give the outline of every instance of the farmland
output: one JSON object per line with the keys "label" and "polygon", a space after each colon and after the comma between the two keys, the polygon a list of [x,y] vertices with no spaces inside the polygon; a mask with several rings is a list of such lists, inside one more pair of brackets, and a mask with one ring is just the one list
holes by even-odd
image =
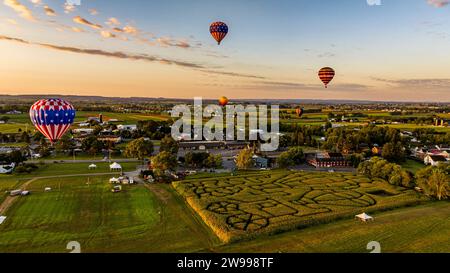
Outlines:
{"label": "farmland", "polygon": [[351,217],[358,213],[379,211],[419,203],[426,200],[413,191],[404,188],[392,186],[382,180],[371,180],[365,177],[348,173],[338,174],[276,171],[263,173],[255,175],[245,175],[228,178],[190,180],[182,182],[175,182],[174,187],[180,194],[184,196],[187,202],[201,217],[223,242],[230,242],[253,237],[262,234],[272,234],[297,228],[310,226],[315,224],[333,221],[337,219]]}
{"label": "farmland", "polygon": [[[277,234],[259,236],[254,239],[225,244],[205,225],[198,215],[187,206],[181,196],[168,184],[125,186],[123,193],[115,194],[110,193],[111,186],[107,181],[110,176],[81,177],[38,179],[29,184],[28,189],[33,192],[32,196],[17,199],[15,203],[6,213],[8,219],[0,228],[0,252],[68,252],[65,245],[72,240],[79,241],[84,252],[253,252],[367,252],[366,245],[369,241],[376,240],[381,243],[383,252],[449,252],[450,211],[448,202],[428,202],[424,205],[406,208],[399,208],[392,211],[374,213],[375,223],[362,224],[349,217],[343,219]],[[16,180],[4,178],[0,185],[15,185]],[[52,192],[44,192],[44,187],[52,187]],[[257,177],[264,174],[253,172],[250,176]],[[185,181],[191,183],[199,178]]]}

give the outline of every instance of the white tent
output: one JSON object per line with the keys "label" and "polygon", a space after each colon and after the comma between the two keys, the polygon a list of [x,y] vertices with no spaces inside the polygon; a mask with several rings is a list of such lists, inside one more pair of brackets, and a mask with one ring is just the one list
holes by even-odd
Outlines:
{"label": "white tent", "polygon": [[371,221],[372,221],[375,219],[369,215],[365,213],[361,213],[363,214],[356,215],[355,217],[364,222]]}
{"label": "white tent", "polygon": [[7,217],[5,216],[0,216],[0,224],[1,224],[5,221]]}
{"label": "white tent", "polygon": [[91,169],[97,169],[97,165],[93,164],[91,164],[90,166],[89,164],[89,169],[93,170]]}
{"label": "white tent", "polygon": [[121,165],[115,162],[114,163],[110,165],[110,170],[113,171],[122,171],[122,169]]}
{"label": "white tent", "polygon": [[118,179],[114,177],[109,180],[111,184],[112,183],[119,183],[120,182],[119,179]]}

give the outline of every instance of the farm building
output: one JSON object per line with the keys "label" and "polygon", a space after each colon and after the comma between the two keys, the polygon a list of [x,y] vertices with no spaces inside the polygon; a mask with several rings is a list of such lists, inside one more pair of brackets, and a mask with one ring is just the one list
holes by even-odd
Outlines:
{"label": "farm building", "polygon": [[444,156],[440,155],[427,155],[424,159],[424,164],[427,165],[438,166],[438,165],[443,163],[447,163],[447,159]]}
{"label": "farm building", "polygon": [[351,163],[347,160],[345,158],[341,153],[336,153],[326,152],[322,153],[315,153],[307,154],[307,163],[317,168],[337,168],[342,167],[340,168],[350,167]]}
{"label": "farm building", "polygon": [[117,128],[118,130],[123,131],[133,131],[137,130],[137,125],[118,125]]}

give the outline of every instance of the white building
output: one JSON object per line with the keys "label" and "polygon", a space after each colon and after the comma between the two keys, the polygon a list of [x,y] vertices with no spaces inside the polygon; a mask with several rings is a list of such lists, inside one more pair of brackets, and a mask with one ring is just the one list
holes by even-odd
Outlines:
{"label": "white building", "polygon": [[133,131],[137,130],[137,125],[118,125],[117,128],[118,130],[125,131]]}

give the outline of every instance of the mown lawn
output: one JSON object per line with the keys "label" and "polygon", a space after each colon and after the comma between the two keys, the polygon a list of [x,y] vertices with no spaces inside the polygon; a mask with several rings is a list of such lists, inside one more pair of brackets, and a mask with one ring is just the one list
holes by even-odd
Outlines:
{"label": "mown lawn", "polygon": [[415,161],[415,160],[408,159],[403,163],[401,165],[402,167],[407,170],[415,174],[418,171],[426,167],[423,163]]}
{"label": "mown lawn", "polygon": [[[19,197],[14,205],[6,212],[7,220],[0,227],[0,252],[69,252],[66,248],[67,242],[76,241],[80,243],[82,252],[193,252],[207,249],[213,245],[217,245],[217,240],[205,226],[190,211],[184,204],[182,199],[175,196],[169,185],[158,185],[155,190],[149,189],[144,185],[124,186],[123,192],[114,194],[110,191],[112,186],[108,183],[109,176],[88,177],[49,179],[42,179],[32,182],[28,188],[33,194],[27,197]],[[52,192],[44,192],[45,187],[52,187]]]}

